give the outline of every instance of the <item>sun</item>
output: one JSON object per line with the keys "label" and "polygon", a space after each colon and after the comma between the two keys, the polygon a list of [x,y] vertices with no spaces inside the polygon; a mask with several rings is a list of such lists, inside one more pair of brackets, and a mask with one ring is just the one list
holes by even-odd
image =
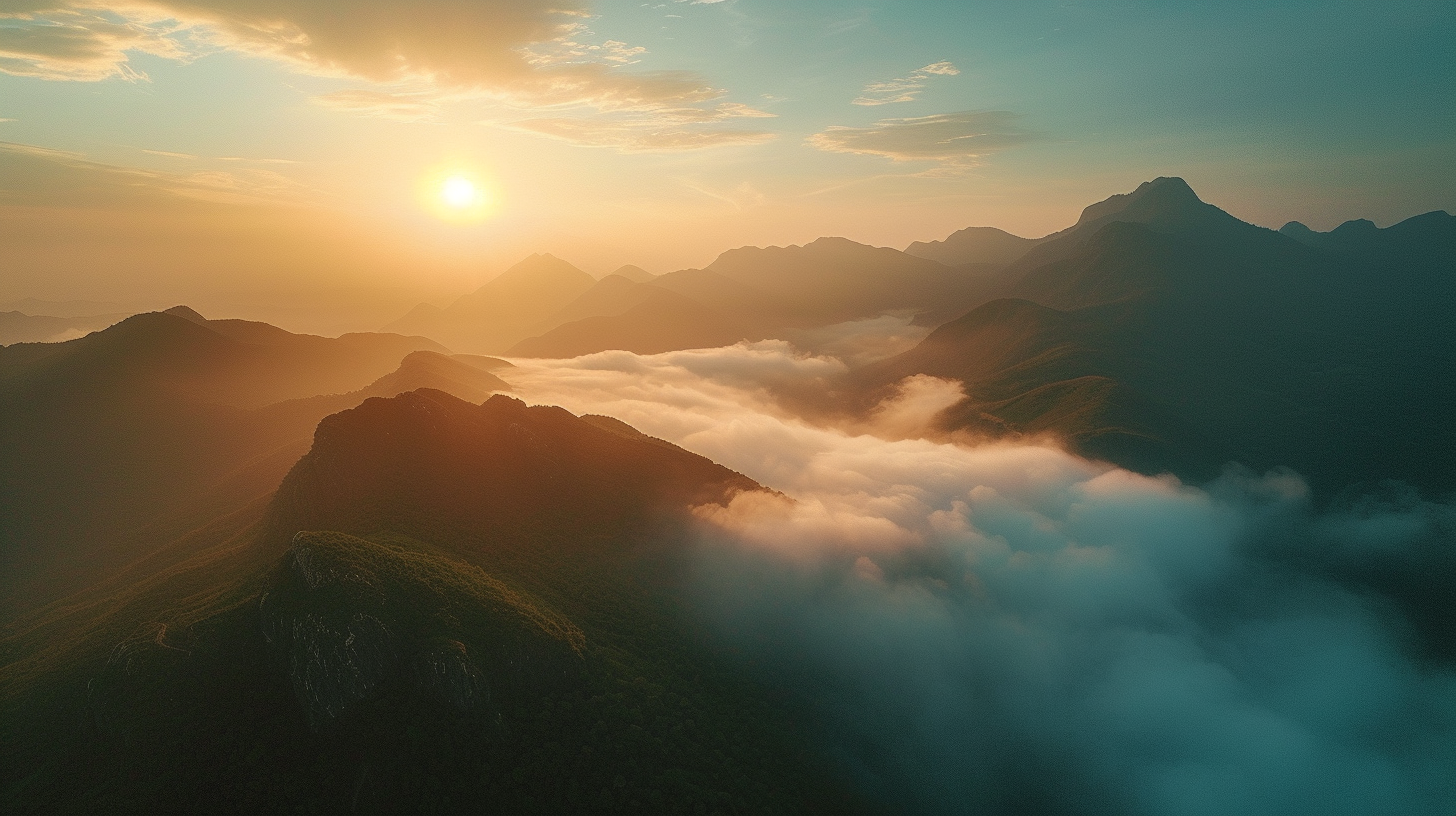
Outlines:
{"label": "sun", "polygon": [[457,175],[447,178],[441,186],[439,194],[442,202],[448,206],[459,210],[463,210],[482,203],[482,194],[473,181],[466,177]]}
{"label": "sun", "polygon": [[453,224],[473,224],[492,218],[498,211],[501,203],[496,186],[488,172],[455,164],[439,168],[418,178],[416,189],[417,201],[428,212],[440,219]]}

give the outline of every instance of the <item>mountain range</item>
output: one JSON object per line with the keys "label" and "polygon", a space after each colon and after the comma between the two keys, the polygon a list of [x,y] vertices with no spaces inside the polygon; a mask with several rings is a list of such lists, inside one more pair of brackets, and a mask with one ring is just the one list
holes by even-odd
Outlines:
{"label": "mountain range", "polygon": [[1149,473],[1169,471],[1195,481],[1208,480],[1231,462],[1257,469],[1292,466],[1326,495],[1360,480],[1400,479],[1435,491],[1452,488],[1456,442],[1444,408],[1456,394],[1456,345],[1449,342],[1456,302],[1456,218],[1436,211],[1381,229],[1367,221],[1352,221],[1324,234],[1292,222],[1276,232],[1249,224],[1204,201],[1180,178],[1160,178],[1087,207],[1074,225],[1042,238],[1025,239],[988,227],[966,228],[939,242],[915,243],[904,252],[827,237],[802,246],[731,249],[707,266],[635,281],[616,274],[596,282],[548,255],[528,259],[451,309],[464,313],[529,282],[538,301],[561,305],[529,325],[524,320],[483,350],[521,357],[573,357],[615,348],[646,354],[775,338],[887,313],[906,315],[935,330],[919,347],[848,374],[832,399],[864,413],[905,377],[920,374],[959,380],[968,397],[937,420],[943,433],[1055,437],[1080,453]]}
{"label": "mountain range", "polygon": [[293,334],[259,322],[206,319],[181,306],[167,312],[136,315],[86,337],[61,343],[10,345],[0,349],[0,596],[10,610],[79,586],[137,557],[137,538],[154,537],[160,528],[182,532],[269,494],[304,450],[319,419],[374,396],[387,396],[421,387],[435,387],[475,400],[508,386],[473,358],[447,358],[445,348],[425,338],[382,334],[357,334],[331,338]]}
{"label": "mountain range", "polygon": [[879,315],[889,310],[925,314],[930,320],[974,299],[996,262],[966,261],[955,266],[888,248],[868,246],[841,238],[823,238],[802,246],[741,248],[725,252],[706,268],[681,270],[656,277],[615,273],[598,281],[551,255],[531,256],[444,310],[424,304],[383,330],[425,335],[461,351],[533,357],[570,357],[614,348],[645,353],[718,346]]}
{"label": "mountain range", "polygon": [[[800,246],[732,249],[706,267],[654,276],[630,266],[598,281],[552,255],[534,255],[445,309],[419,306],[386,331],[317,338],[246,320],[209,320],[186,306],[128,317],[75,340],[0,346],[0,810],[19,812],[205,811],[864,812],[876,809],[808,739],[815,694],[839,692],[817,681],[780,686],[707,631],[692,595],[694,508],[794,501],[745,476],[610,417],[576,414],[506,395],[531,381],[530,358],[579,356],[616,348],[646,354],[795,336],[887,315],[917,323],[925,339],[897,355],[823,368],[823,379],[779,395],[784,412],[862,423],[915,376],[953,380],[965,397],[934,416],[925,435],[953,440],[1040,439],[1145,473],[1205,482],[1229,466],[1296,469],[1323,503],[1371,482],[1393,479],[1435,496],[1456,488],[1456,343],[1456,217],[1431,212],[1383,229],[1355,221],[1323,234],[1292,222],[1276,232],[1246,223],[1202,200],[1180,178],[1159,178],[1087,208],[1074,226],[1035,240],[977,227],[899,251],[828,237]],[[1394,601],[1422,610],[1425,640],[1450,630],[1442,573]]]}
{"label": "mountain range", "polygon": [[940,418],[941,427],[993,434],[1053,434],[1080,452],[1153,474],[1168,470],[1195,480],[1210,478],[1231,461],[1261,470],[1291,466],[1328,494],[1357,481],[1398,479],[1440,492],[1456,485],[1456,430],[1449,421],[1449,406],[1456,393],[1456,346],[1449,342],[1456,295],[1456,218],[1437,211],[1380,230],[1353,222],[1327,234],[1259,229],[1205,203],[1180,179],[1159,179],[1087,209],[1076,226],[1046,238],[999,273],[985,304],[937,328],[917,348],[854,373],[857,386],[876,396],[906,376],[922,373],[961,381],[969,397]]}

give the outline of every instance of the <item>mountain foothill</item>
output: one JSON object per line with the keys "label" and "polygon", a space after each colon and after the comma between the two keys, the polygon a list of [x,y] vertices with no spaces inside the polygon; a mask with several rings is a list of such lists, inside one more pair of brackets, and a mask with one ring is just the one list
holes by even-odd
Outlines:
{"label": "mountain foothill", "polygon": [[[1201,200],[1181,178],[1159,178],[1087,208],[1074,226],[1034,240],[979,226],[901,251],[826,237],[801,246],[731,249],[707,266],[655,275],[629,265],[598,280],[556,256],[534,254],[445,308],[422,304],[379,331],[318,338],[251,321],[208,319],[184,306],[144,314],[49,315],[0,347],[0,690],[0,809],[19,812],[231,810],[464,811],[858,812],[875,810],[805,739],[804,699],[745,670],[695,615],[681,589],[690,571],[693,509],[760,492],[765,502],[794,500],[703,457],[617,421],[509,397],[513,367],[612,350],[651,354],[769,340],[893,314],[925,334],[911,349],[851,366],[818,390],[816,411],[853,420],[868,417],[914,376],[951,380],[965,395],[933,417],[926,434],[969,444],[986,439],[1036,439],[1137,471],[1203,484],[1230,466],[1294,469],[1324,501],[1361,483],[1398,480],[1435,496],[1456,489],[1456,343],[1456,217],[1436,211],[1384,228],[1359,220],[1322,234],[1294,221],[1277,231],[1251,225]],[[0,332],[23,321],[0,312]]]}

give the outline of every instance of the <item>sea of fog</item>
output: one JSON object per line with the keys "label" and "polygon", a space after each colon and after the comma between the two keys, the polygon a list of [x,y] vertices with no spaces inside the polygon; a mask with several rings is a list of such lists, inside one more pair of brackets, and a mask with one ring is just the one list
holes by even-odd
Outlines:
{"label": "sea of fog", "polygon": [[[1380,495],[1317,509],[1299,475],[1287,471],[1258,475],[1233,469],[1212,483],[1194,486],[1078,458],[1049,443],[967,443],[921,438],[932,415],[961,397],[958,384],[917,377],[866,420],[829,420],[799,415],[793,398],[846,370],[841,357],[809,354],[783,341],[653,355],[607,352],[565,361],[519,360],[510,378],[527,402],[559,404],[574,412],[610,415],[750,476],[786,496],[741,495],[727,507],[701,508],[696,583],[704,616],[742,649],[815,694],[825,747],[874,794],[922,812],[1451,814],[1456,798],[1456,665],[1427,643],[1401,595],[1370,590],[1360,575],[1449,575],[1456,546],[1456,508],[1389,485]],[[824,337],[818,349],[872,354],[876,338]]]}

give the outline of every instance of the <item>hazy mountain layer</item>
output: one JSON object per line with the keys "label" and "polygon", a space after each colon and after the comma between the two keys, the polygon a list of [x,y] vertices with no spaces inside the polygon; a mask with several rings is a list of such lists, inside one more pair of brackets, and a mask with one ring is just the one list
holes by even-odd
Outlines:
{"label": "hazy mountain layer", "polygon": [[623,277],[638,283],[645,283],[655,280],[656,276],[637,266],[629,264],[618,268],[611,273],[611,275]]}
{"label": "hazy mountain layer", "polygon": [[944,320],[977,299],[993,282],[990,277],[998,264],[968,263],[959,269],[894,249],[868,246],[839,238],[823,238],[802,246],[735,249],[724,253],[705,269],[688,269],[654,277],[634,267],[625,275],[610,275],[597,282],[551,256],[533,256],[445,310],[423,305],[385,329],[427,335],[459,350],[539,356],[576,355],[611,349],[663,351],[707,347],[746,338],[780,336],[785,332],[874,317],[889,311],[927,314],[927,319]]}
{"label": "hazy mountain layer", "polygon": [[540,336],[522,340],[507,352],[511,356],[565,358],[614,349],[651,354],[683,349],[716,347],[733,344],[756,333],[747,326],[737,323],[718,312],[676,292],[654,289],[649,285],[633,284],[648,291],[642,300],[619,314],[595,316],[562,324]]}
{"label": "hazy mountain layer", "polygon": [[548,254],[537,254],[523,260],[477,290],[460,298],[444,310],[423,303],[401,319],[385,327],[383,331],[425,335],[439,340],[457,351],[477,353],[498,353],[531,334],[538,324],[592,288],[597,282],[590,276],[568,263]]}
{"label": "hazy mountain layer", "polygon": [[757,248],[747,247],[722,253],[705,271],[716,273],[767,295],[771,303],[785,313],[786,326],[809,327],[874,316],[894,309],[927,309],[960,292],[966,284],[963,276],[942,264],[883,247],[871,247],[841,238],[822,238],[802,246]]}
{"label": "hazy mountain layer", "polygon": [[641,303],[660,290],[643,282],[634,281],[623,276],[613,274],[602,278],[590,289],[536,326],[534,330],[544,334],[561,325],[590,317],[616,316]]}
{"label": "hazy mountain layer", "polygon": [[950,266],[960,266],[973,263],[1002,265],[1011,263],[1025,255],[1039,240],[1023,238],[992,227],[968,227],[952,234],[942,241],[914,242],[904,250],[906,254],[928,259]]}
{"label": "hazy mountain layer", "polygon": [[271,491],[304,450],[319,418],[373,396],[387,396],[422,386],[450,389],[475,400],[506,386],[498,378],[468,363],[443,357],[433,341],[390,335],[348,335],[334,339],[292,334],[259,322],[206,320],[191,314],[140,314],[101,332],[67,343],[18,345],[0,349],[0,550],[6,615],[68,587],[77,587],[145,554],[145,547],[216,519]]}
{"label": "hazy mountain layer", "polygon": [[91,316],[71,317],[26,314],[19,311],[0,312],[0,346],[19,343],[57,342],[78,338],[93,331],[103,329],[123,319],[126,314],[115,314]]}

